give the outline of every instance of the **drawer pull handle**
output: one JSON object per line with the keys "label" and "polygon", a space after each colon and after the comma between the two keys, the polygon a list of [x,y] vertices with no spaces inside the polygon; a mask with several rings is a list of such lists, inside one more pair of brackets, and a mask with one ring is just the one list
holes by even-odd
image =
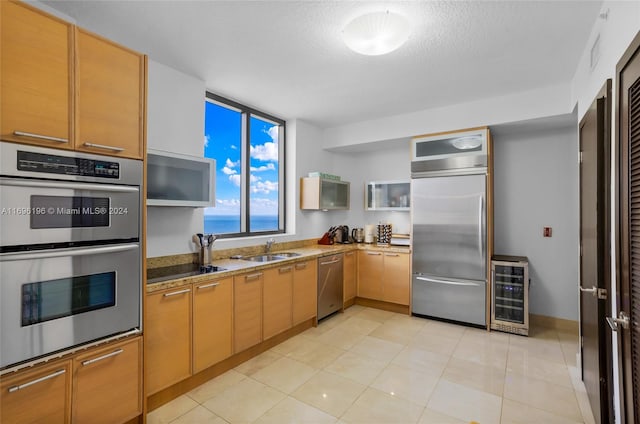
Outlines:
{"label": "drawer pull handle", "polygon": [[385,256],[392,257],[399,257],[399,254],[398,254],[389,253],[385,254]]}
{"label": "drawer pull handle", "polygon": [[382,254],[379,252],[367,252],[367,255],[371,255],[378,256]]}
{"label": "drawer pull handle", "polygon": [[11,393],[24,389],[28,387],[39,383],[56,377],[67,372],[64,368],[53,373],[39,378],[23,384],[16,386],[10,387],[8,390],[9,393]]}
{"label": "drawer pull handle", "polygon": [[117,152],[121,152],[124,151],[124,148],[111,146],[87,142],[85,142],[84,145],[86,147],[101,149],[113,151]]}
{"label": "drawer pull handle", "polygon": [[295,265],[296,269],[305,269],[307,267],[307,263],[300,263],[302,264],[297,264]]}
{"label": "drawer pull handle", "polygon": [[83,361],[82,360],[82,365],[85,366],[98,362],[102,360],[110,358],[118,355],[124,352],[124,350],[122,349],[118,349],[108,354],[103,355],[99,357]]}
{"label": "drawer pull handle", "polygon": [[23,137],[28,137],[32,138],[39,139],[61,143],[68,143],[69,141],[68,139],[62,138],[43,135],[33,133],[18,131],[14,131],[13,135]]}
{"label": "drawer pull handle", "polygon": [[345,253],[345,256],[353,256],[354,254],[354,252],[349,252]]}
{"label": "drawer pull handle", "polygon": [[166,293],[162,296],[167,297],[168,297],[177,295],[187,293],[191,291],[190,289],[183,289],[185,290],[175,291],[177,292]]}
{"label": "drawer pull handle", "polygon": [[320,265],[328,265],[340,262],[341,260],[342,259],[337,259],[335,260],[334,260],[326,262],[320,262]]}
{"label": "drawer pull handle", "polygon": [[221,283],[215,282],[217,283],[212,283],[199,286],[197,286],[198,290],[201,289],[209,288],[218,286]]}
{"label": "drawer pull handle", "polygon": [[279,268],[279,273],[287,273],[291,271],[292,271],[292,267],[290,266],[286,267]]}
{"label": "drawer pull handle", "polygon": [[250,281],[258,279],[262,276],[262,273],[255,273],[257,274],[247,275],[245,278],[246,281]]}

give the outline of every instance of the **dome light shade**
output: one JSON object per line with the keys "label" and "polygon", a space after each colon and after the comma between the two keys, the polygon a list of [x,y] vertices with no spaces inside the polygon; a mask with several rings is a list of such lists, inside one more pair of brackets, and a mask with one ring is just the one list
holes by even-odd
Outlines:
{"label": "dome light shade", "polygon": [[452,140],[451,144],[456,148],[460,150],[464,150],[475,149],[481,146],[482,142],[482,138],[474,135],[475,136],[465,136],[456,138]]}
{"label": "dome light shade", "polygon": [[376,12],[363,15],[354,19],[347,24],[343,30],[342,34],[344,42],[350,49],[360,54],[373,56],[378,55],[382,55],[394,51],[405,43],[409,36],[410,32],[409,22],[403,16],[387,11],[382,12]]}

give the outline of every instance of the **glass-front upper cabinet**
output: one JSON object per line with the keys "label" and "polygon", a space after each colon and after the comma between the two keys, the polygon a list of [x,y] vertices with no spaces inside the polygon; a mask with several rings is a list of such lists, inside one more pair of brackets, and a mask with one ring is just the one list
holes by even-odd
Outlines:
{"label": "glass-front upper cabinet", "polygon": [[309,210],[328,210],[349,209],[350,203],[350,182],[325,179],[314,177],[306,177],[301,179],[300,209]]}
{"label": "glass-front upper cabinet", "polygon": [[410,207],[410,181],[380,181],[378,182],[370,182],[366,184],[365,191],[365,210],[384,210],[409,211]]}

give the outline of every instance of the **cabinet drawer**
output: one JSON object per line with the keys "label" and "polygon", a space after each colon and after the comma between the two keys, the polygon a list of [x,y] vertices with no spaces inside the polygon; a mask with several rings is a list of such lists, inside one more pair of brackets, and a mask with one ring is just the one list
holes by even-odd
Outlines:
{"label": "cabinet drawer", "polygon": [[142,385],[141,351],[140,346],[142,338],[137,338],[132,340],[112,345],[96,352],[84,355],[80,355],[74,360],[73,423],[121,423],[140,415],[142,411],[142,399],[140,389]]}
{"label": "cabinet drawer", "polygon": [[26,423],[70,423],[71,395],[71,361],[67,360],[48,365],[33,371],[22,372],[15,376],[3,377],[1,385],[0,422],[5,423],[19,424]]}

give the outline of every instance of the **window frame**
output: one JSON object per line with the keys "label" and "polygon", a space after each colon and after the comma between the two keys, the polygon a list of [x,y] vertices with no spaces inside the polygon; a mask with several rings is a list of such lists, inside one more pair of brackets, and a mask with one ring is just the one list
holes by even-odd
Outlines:
{"label": "window frame", "polygon": [[[213,93],[207,90],[205,94],[205,101],[240,112],[241,116],[241,124],[240,159],[241,163],[240,182],[240,232],[217,234],[219,238],[225,239],[274,235],[286,233],[286,169],[285,163],[286,159],[285,149],[286,141],[286,121],[257,109],[237,102]],[[250,164],[251,130],[251,121],[252,117],[275,124],[279,126],[278,135],[278,229],[265,231],[250,231],[251,212],[250,203],[251,198],[250,185],[251,168]]]}

